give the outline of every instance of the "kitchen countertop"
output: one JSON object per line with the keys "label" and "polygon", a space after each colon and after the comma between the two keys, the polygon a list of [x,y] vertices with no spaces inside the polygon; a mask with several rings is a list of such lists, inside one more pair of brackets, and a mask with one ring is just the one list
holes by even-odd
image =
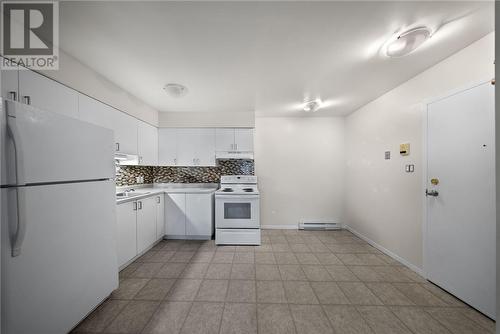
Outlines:
{"label": "kitchen countertop", "polygon": [[117,187],[116,193],[121,192],[130,189],[134,189],[136,193],[140,193],[140,195],[135,196],[116,199],[116,204],[120,204],[128,202],[146,198],[152,196],[163,193],[205,193],[209,194],[215,192],[219,188],[219,184],[213,183],[159,183],[155,184],[147,184],[130,186],[122,187]]}

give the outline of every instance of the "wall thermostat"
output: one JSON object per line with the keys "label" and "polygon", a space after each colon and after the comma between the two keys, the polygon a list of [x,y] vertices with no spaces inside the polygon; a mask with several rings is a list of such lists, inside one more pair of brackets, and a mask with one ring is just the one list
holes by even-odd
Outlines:
{"label": "wall thermostat", "polygon": [[405,156],[409,155],[410,151],[410,144],[408,143],[404,143],[400,144],[400,155]]}

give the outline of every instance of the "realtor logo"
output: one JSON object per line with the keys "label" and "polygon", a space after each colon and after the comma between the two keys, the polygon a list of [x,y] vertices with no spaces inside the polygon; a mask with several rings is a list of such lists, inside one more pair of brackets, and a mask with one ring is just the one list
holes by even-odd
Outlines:
{"label": "realtor logo", "polygon": [[5,1],[1,3],[2,16],[1,53],[4,58],[1,63],[1,69],[13,69],[17,68],[12,64],[19,64],[27,68],[41,70],[54,70],[58,69],[58,40],[59,36],[58,31],[58,3],[51,1],[29,1],[25,2],[17,1]]}

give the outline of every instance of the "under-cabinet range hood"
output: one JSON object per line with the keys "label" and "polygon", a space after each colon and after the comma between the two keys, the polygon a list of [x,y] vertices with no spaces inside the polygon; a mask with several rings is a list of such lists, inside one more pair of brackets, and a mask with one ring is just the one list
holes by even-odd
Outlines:
{"label": "under-cabinet range hood", "polygon": [[115,159],[119,165],[138,165],[139,163],[139,156],[137,155],[128,154],[120,153],[115,153]]}
{"label": "under-cabinet range hood", "polygon": [[249,159],[253,160],[254,156],[253,152],[245,151],[217,151],[216,154],[216,159]]}

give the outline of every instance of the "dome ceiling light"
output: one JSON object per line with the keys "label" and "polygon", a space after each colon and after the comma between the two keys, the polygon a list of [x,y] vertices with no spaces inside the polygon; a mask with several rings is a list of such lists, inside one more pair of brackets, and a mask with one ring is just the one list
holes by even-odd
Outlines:
{"label": "dome ceiling light", "polygon": [[186,95],[188,91],[187,87],[184,86],[180,84],[174,83],[168,83],[163,88],[168,95],[175,98],[179,98],[184,96]]}
{"label": "dome ceiling light", "polygon": [[316,100],[309,101],[304,103],[303,108],[304,111],[307,112],[316,112],[321,106],[321,101],[320,99],[316,99]]}
{"label": "dome ceiling light", "polygon": [[389,42],[386,48],[386,55],[389,57],[400,57],[408,55],[416,49],[422,44],[431,36],[431,32],[429,28],[425,27],[418,27],[406,31],[398,35],[393,41]]}

